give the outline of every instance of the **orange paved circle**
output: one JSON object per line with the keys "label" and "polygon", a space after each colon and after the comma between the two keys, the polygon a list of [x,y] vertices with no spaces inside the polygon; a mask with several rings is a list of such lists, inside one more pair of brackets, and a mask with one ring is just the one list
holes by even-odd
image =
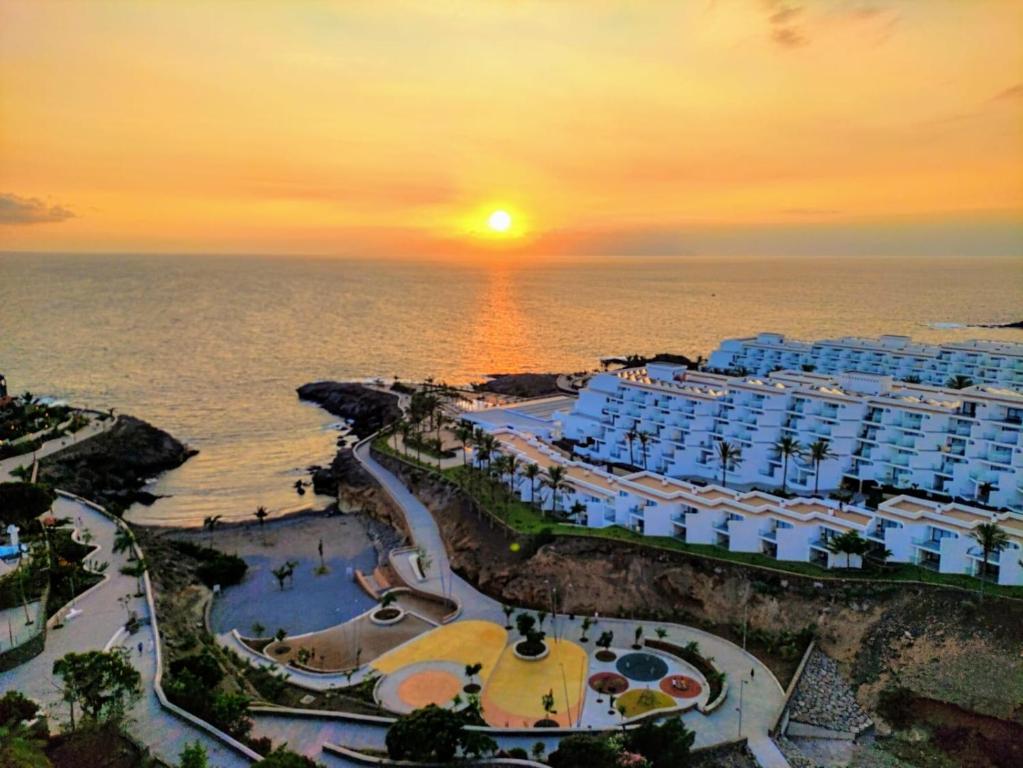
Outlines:
{"label": "orange paved circle", "polygon": [[659,686],[662,691],[676,698],[692,698],[699,695],[702,689],[700,683],[690,677],[682,675],[672,675],[662,679]]}
{"label": "orange paved circle", "polygon": [[399,684],[397,691],[399,698],[405,703],[414,708],[420,708],[432,703],[441,706],[450,704],[454,697],[461,692],[463,682],[452,673],[438,670],[424,670],[410,676]]}

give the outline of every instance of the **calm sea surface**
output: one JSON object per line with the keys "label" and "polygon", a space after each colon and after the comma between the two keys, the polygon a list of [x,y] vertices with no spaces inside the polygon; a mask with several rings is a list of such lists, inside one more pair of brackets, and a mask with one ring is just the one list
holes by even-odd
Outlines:
{"label": "calm sea surface", "polygon": [[335,436],[327,414],[298,402],[294,388],[312,379],[433,375],[449,382],[466,382],[491,372],[592,368],[600,355],[666,351],[706,355],[720,338],[770,329],[805,338],[850,334],[902,333],[933,341],[981,337],[1023,340],[1022,331],[977,329],[933,330],[931,322],[1005,322],[1023,319],[1023,262],[1019,259],[738,259],[734,258],[602,259],[526,264],[444,264],[433,262],[224,257],[0,255],[0,366],[13,390],[58,396],[99,408],[110,407],[148,419],[201,451],[182,468],[164,476],[151,490],[169,497],[130,513],[135,520],[196,525],[208,514],[248,518],[259,503],[278,510],[300,503],[292,487],[307,465],[329,461]]}

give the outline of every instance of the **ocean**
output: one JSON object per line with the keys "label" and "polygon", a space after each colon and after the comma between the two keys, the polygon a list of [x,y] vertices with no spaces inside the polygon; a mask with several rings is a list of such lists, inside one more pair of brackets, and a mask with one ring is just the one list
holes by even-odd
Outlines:
{"label": "ocean", "polygon": [[433,376],[449,383],[465,383],[495,372],[584,370],[608,354],[671,352],[706,356],[721,338],[771,330],[802,338],[895,333],[931,341],[982,338],[1023,340],[1020,329],[932,328],[933,323],[999,323],[1023,320],[1023,260],[1016,258],[630,258],[458,262],[270,257],[0,254],[0,367],[12,390],[65,398],[72,403],[139,415],[201,451],[182,467],[163,476],[149,490],[165,496],[150,507],[133,507],[128,518],[151,524],[198,525],[209,514],[245,520],[259,504],[278,511],[314,499],[297,497],[293,485],[309,465],[329,462],[336,437],[329,414],[298,401],[294,388],[311,380]]}

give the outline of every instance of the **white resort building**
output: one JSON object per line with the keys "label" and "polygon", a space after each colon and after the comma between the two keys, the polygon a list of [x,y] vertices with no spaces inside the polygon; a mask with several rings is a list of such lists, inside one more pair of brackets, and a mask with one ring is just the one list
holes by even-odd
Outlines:
{"label": "white resort building", "polygon": [[570,411],[558,414],[562,436],[577,442],[576,452],[592,462],[627,465],[678,478],[721,479],[722,469],[717,450],[721,440],[741,449],[741,460],[728,465],[726,482],[752,487],[780,488],[785,461],[775,445],[785,436],[796,439],[804,449],[818,440],[826,440],[831,457],[815,465],[804,455],[789,456],[786,487],[796,492],[828,491],[846,482],[856,487],[867,480],[897,488],[925,490],[1019,511],[1023,509],[1023,392],[991,385],[977,385],[957,390],[926,385],[894,382],[890,376],[858,373],[831,375],[790,371],[735,377],[693,371],[667,364],[651,364],[645,368],[595,374]]}
{"label": "white resort building", "polygon": [[982,522],[996,522],[1010,537],[1007,548],[989,556],[988,576],[1002,585],[1023,585],[1023,514],[992,512],[958,504],[939,504],[901,495],[884,502],[875,510],[845,505],[837,501],[805,498],[783,499],[761,491],[744,492],[713,485],[699,485],[645,471],[619,476],[582,461],[575,461],[538,437],[515,429],[490,426],[500,452],[520,460],[513,486],[523,499],[531,500],[535,488],[539,503],[550,509],[553,493],[542,483],[528,480],[521,472],[527,464],[536,464],[545,470],[559,464],[565,471],[565,481],[559,493],[558,509],[570,510],[578,504],[582,510],[575,522],[591,527],[621,526],[649,536],[669,537],[692,544],[716,545],[734,552],[758,553],[780,560],[810,562],[825,567],[860,567],[861,556],[832,551],[828,544],[836,537],[853,530],[862,538],[890,551],[889,562],[912,563],[944,573],[976,575],[981,568],[982,553],[971,531]]}
{"label": "white resort building", "polygon": [[813,342],[789,339],[778,333],[761,333],[756,336],[725,340],[708,358],[707,369],[715,371],[763,375],[782,369],[798,370],[803,369],[825,374],[853,371],[890,376],[896,380],[909,380],[943,387],[953,376],[965,376],[975,383],[1023,389],[1023,343],[976,340],[938,345],[915,343],[907,336],[887,335],[876,338],[847,337]]}

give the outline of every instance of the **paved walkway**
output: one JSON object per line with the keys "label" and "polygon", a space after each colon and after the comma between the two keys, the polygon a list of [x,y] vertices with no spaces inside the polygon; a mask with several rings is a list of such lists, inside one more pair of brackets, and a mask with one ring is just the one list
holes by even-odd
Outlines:
{"label": "paved walkway", "polygon": [[[127,561],[127,553],[113,553],[113,541],[117,526],[109,519],[89,506],[60,497],[54,504],[54,515],[82,521],[82,527],[92,532],[93,542],[101,548],[91,556],[93,560],[108,562],[106,581],[76,600],[75,607],[83,612],[60,629],[49,630],[44,651],[32,660],[0,675],[0,690],[18,690],[42,703],[54,724],[67,722],[68,708],[60,699],[59,680],[52,675],[53,662],[67,653],[104,649],[126,622],[128,610],[133,610],[144,619],[149,619],[145,598],[135,598],[136,578],[120,574],[120,569]],[[178,718],[160,706],[153,687],[156,660],[154,632],[148,621],[140,632],[125,642],[133,649],[131,659],[143,678],[143,694],[131,713],[130,732],[170,765],[177,765],[179,753],[187,743],[198,740],[207,748],[212,766],[231,768],[250,765],[248,761],[207,733]],[[122,596],[131,596],[126,608],[118,601]],[[139,642],[143,643],[143,653],[136,650]]]}
{"label": "paved walkway", "polygon": [[[116,423],[116,418],[99,421],[94,414],[90,414],[90,423],[77,432],[62,438],[48,441],[41,446],[35,453],[36,461],[67,447],[107,431]],[[0,482],[6,482],[12,479],[11,472],[21,466],[28,466],[32,464],[34,454],[30,453],[8,458],[0,461]]]}

